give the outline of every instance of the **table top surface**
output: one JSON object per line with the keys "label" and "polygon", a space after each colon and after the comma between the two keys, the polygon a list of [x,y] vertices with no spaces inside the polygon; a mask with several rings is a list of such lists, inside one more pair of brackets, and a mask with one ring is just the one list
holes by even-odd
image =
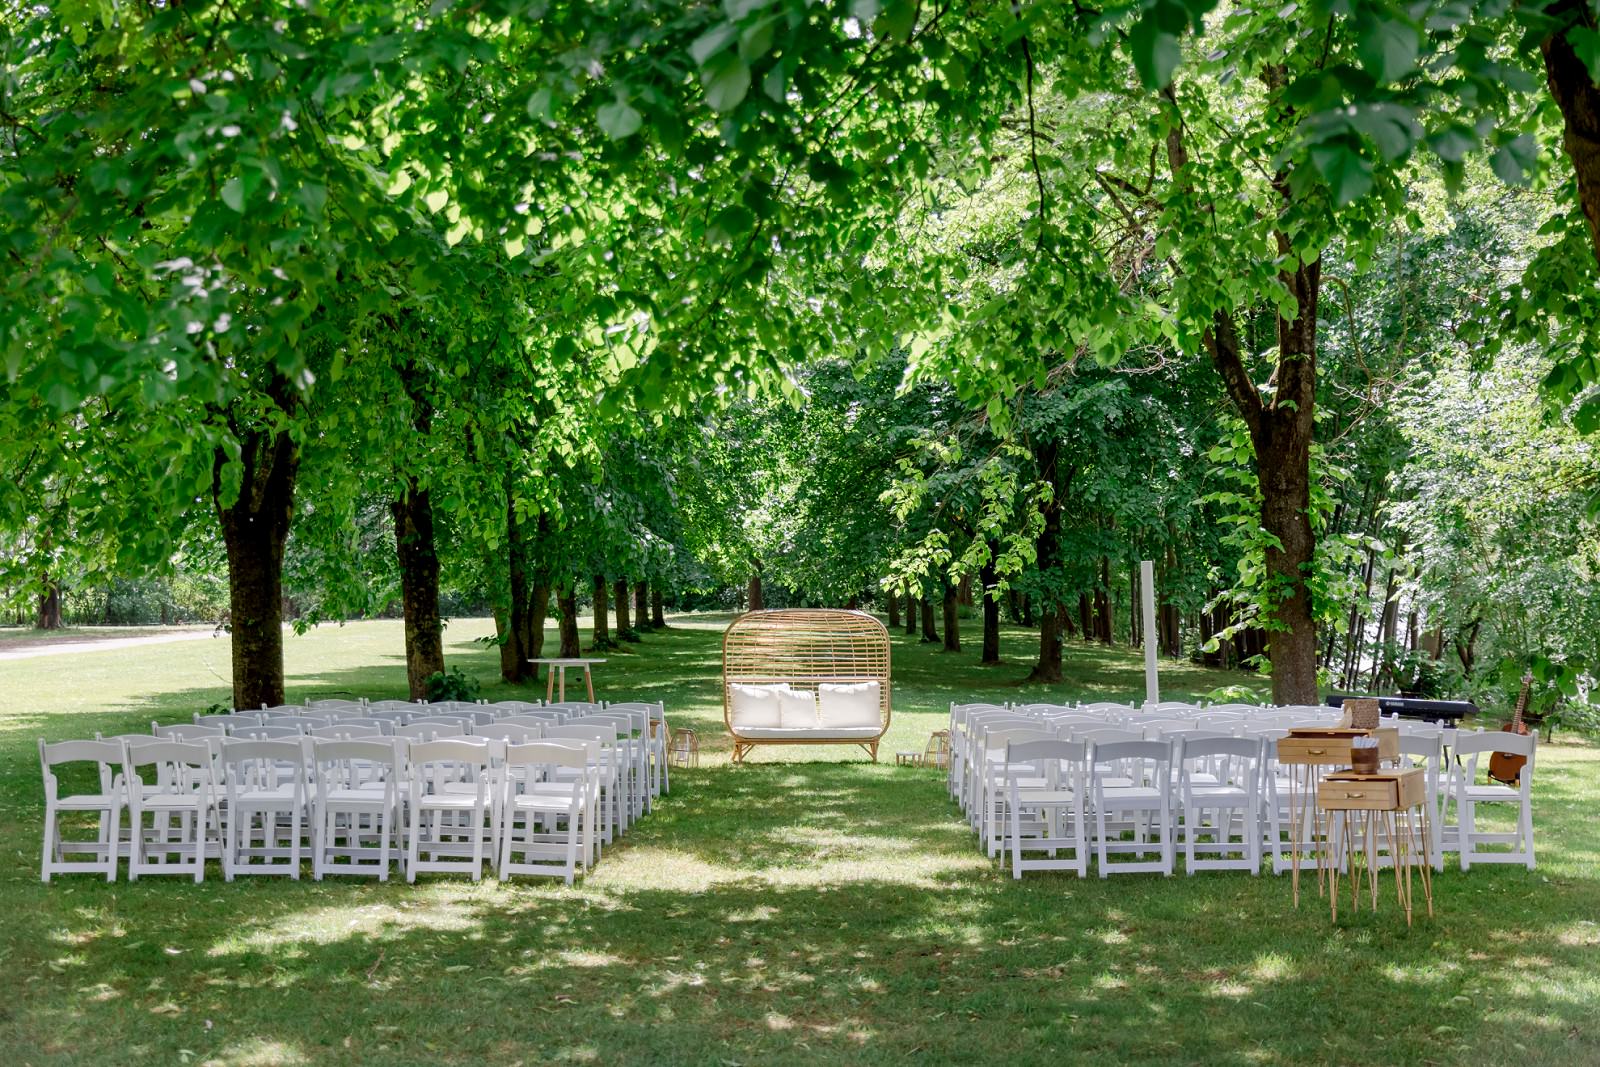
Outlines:
{"label": "table top surface", "polygon": [[605,663],[607,659],[601,658],[534,658],[527,662],[547,665],[568,666],[598,664]]}

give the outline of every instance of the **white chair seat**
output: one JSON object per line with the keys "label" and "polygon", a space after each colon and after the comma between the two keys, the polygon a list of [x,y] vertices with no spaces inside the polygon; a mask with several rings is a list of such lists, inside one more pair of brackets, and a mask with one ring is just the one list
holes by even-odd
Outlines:
{"label": "white chair seat", "polygon": [[1036,788],[1020,790],[1018,796],[1019,802],[1024,805],[1035,804],[1071,803],[1075,798],[1074,792],[1069,789],[1049,789]]}
{"label": "white chair seat", "polygon": [[1134,786],[1116,786],[1106,785],[1101,792],[1108,808],[1115,810],[1121,804],[1163,803],[1165,799],[1163,791],[1152,787]]}
{"label": "white chair seat", "polygon": [[1464,792],[1465,796],[1474,801],[1507,801],[1514,802],[1520,800],[1520,794],[1518,790],[1503,786],[1493,785],[1470,785],[1465,787]]}

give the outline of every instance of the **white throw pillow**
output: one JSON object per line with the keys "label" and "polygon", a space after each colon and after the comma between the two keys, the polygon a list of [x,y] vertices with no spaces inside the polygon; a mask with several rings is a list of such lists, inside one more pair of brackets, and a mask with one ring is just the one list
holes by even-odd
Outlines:
{"label": "white throw pillow", "polygon": [[733,728],[772,728],[780,726],[781,719],[779,697],[780,686],[746,685],[730,683],[730,721]]}
{"label": "white throw pillow", "polygon": [[881,687],[877,680],[850,684],[823,684],[819,686],[817,699],[819,720],[823,728],[876,727],[881,724],[880,709]]}
{"label": "white throw pillow", "polygon": [[786,729],[816,729],[818,725],[817,701],[815,695],[809,691],[794,689],[786,684],[778,687],[778,700],[780,711],[780,726]]}

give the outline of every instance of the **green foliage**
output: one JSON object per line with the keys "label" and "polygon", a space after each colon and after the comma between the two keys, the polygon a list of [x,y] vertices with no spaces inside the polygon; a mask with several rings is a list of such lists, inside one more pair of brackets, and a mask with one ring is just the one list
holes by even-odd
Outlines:
{"label": "green foliage", "polygon": [[431,702],[455,701],[470,702],[476,699],[480,690],[480,684],[476,678],[466,675],[459,666],[453,666],[446,672],[436,672],[427,678],[427,699]]}

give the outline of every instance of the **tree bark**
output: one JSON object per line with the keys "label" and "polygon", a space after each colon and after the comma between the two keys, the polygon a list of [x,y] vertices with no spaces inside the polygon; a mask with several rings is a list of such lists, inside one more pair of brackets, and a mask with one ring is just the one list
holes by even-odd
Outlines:
{"label": "tree bark", "polygon": [[[1584,61],[1578,57],[1569,37],[1571,29],[1544,39],[1541,47],[1550,91],[1562,114],[1564,123],[1564,146],[1575,173],[1579,200],[1590,234],[1593,253],[1600,262],[1600,90],[1595,84]],[[1576,18],[1576,26],[1589,26],[1585,2],[1581,0],[1569,0],[1546,10],[1545,14],[1558,18]]]}
{"label": "tree bark", "polygon": [[1093,608],[1089,593],[1084,591],[1079,594],[1078,608],[1079,626],[1084,642],[1093,640],[1095,633]]}
{"label": "tree bark", "polygon": [[889,629],[897,628],[900,624],[898,596],[891,589],[886,595],[887,625]]}
{"label": "tree bark", "polygon": [[526,680],[527,654],[522,642],[526,627],[524,616],[527,597],[527,582],[525,540],[514,507],[508,503],[507,512],[507,534],[508,592],[507,609],[496,612],[496,623],[500,654],[500,670],[503,681],[515,684]]}
{"label": "tree bark", "polygon": [[613,596],[616,623],[615,640],[635,642],[639,640],[631,625],[630,610],[630,584],[627,578],[617,578],[614,584]]}
{"label": "tree bark", "polygon": [[960,594],[958,586],[946,580],[943,584],[943,652],[959,652],[961,648],[960,644],[958,611]]}
{"label": "tree bark", "polygon": [[919,600],[908,592],[905,598],[905,632],[907,636],[916,636],[918,630]]}
{"label": "tree bark", "polygon": [[653,626],[650,616],[649,584],[647,580],[639,580],[634,585],[634,600],[633,621],[635,630],[640,632],[650,630]]}
{"label": "tree bark", "polygon": [[[1277,315],[1278,350],[1274,392],[1267,400],[1253,382],[1231,311],[1219,307],[1202,340],[1227,391],[1248,426],[1256,455],[1263,529],[1276,540],[1264,550],[1267,585],[1278,593],[1268,645],[1274,702],[1281,704],[1311,704],[1317,701],[1317,652],[1315,626],[1307,580],[1315,546],[1310,515],[1310,450],[1314,429],[1317,312],[1320,289],[1320,257],[1302,261],[1294,251],[1290,236],[1281,232],[1275,235],[1281,264],[1277,278],[1296,305],[1293,319]],[[1165,144],[1169,168],[1177,185],[1188,188],[1188,155],[1176,92],[1170,84],[1161,95],[1172,111]],[[1287,81],[1283,66],[1268,66],[1261,75],[1270,93],[1279,93]],[[1291,203],[1295,194],[1286,171],[1274,175],[1274,188],[1283,204]]]}
{"label": "tree bark", "polygon": [[[549,605],[552,589],[548,577],[541,577],[533,581],[527,609],[524,613],[525,626],[519,642],[527,659],[532,660],[542,657],[545,634],[545,624],[548,617]],[[528,674],[534,681],[538,680],[539,672],[536,666],[530,664]]]}
{"label": "tree bark", "polygon": [[575,580],[568,578],[557,587],[556,598],[558,613],[558,630],[560,638],[560,648],[558,654],[560,658],[575,658],[581,655],[580,633],[577,616]]}
{"label": "tree bark", "polygon": [[940,640],[939,635],[935,627],[932,599],[924,595],[920,601],[920,609],[923,643],[934,643]]}
{"label": "tree bark", "polygon": [[663,596],[659,582],[652,584],[650,589],[651,599],[651,620],[653,629],[665,629],[667,625],[664,615],[664,607]]}
{"label": "tree bark", "polygon": [[1035,546],[1037,568],[1045,581],[1038,608],[1040,622],[1037,660],[1028,677],[1027,682],[1060,682],[1062,675],[1060,623],[1061,596],[1054,583],[1059,582],[1061,565],[1061,488],[1059,474],[1059,441],[1053,435],[1041,441],[1035,449],[1035,459],[1040,479],[1056,489],[1041,506],[1043,521]]}
{"label": "tree bark", "polygon": [[761,573],[758,566],[752,573],[748,581],[747,594],[748,611],[759,611],[764,610],[764,602]]}
{"label": "tree bark", "polygon": [[60,592],[59,584],[46,576],[44,580],[46,592],[39,596],[33,628],[43,630],[57,630],[63,628]]}
{"label": "tree bark", "polygon": [[[224,504],[229,457],[222,447],[214,452],[212,495],[228,558],[234,706],[240,710],[284,703],[282,612],[282,570],[284,549],[293,517],[294,491],[301,453],[288,430],[240,426],[230,417],[231,428],[239,446],[240,476],[238,498]],[[295,405],[286,382],[275,382],[270,394],[283,412],[291,412]]]}
{"label": "tree bark", "polygon": [[429,677],[445,670],[442,636],[443,627],[439,606],[439,561],[437,556],[430,493],[413,478],[408,478],[408,490],[403,497],[391,503],[401,584],[408,691],[412,699],[426,699]]}
{"label": "tree bark", "polygon": [[594,574],[592,581],[593,589],[592,650],[598,651],[613,648],[614,644],[609,631],[609,613],[607,583],[604,574]]}
{"label": "tree bark", "polygon": [[1110,570],[1108,557],[1100,556],[1100,575],[1094,591],[1095,631],[1096,638],[1101,644],[1110,645],[1113,641],[1112,629],[1113,625],[1110,602]]}
{"label": "tree bark", "polygon": [[989,557],[980,571],[983,628],[980,665],[1000,665],[1000,602],[997,570],[993,558],[993,545]]}

